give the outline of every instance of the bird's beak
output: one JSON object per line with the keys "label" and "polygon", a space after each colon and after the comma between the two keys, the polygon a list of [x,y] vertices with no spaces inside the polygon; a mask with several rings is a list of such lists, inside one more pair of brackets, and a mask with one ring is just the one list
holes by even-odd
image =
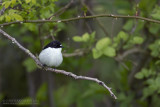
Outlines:
{"label": "bird's beak", "polygon": [[60,46],[61,48],[65,48],[61,45]]}

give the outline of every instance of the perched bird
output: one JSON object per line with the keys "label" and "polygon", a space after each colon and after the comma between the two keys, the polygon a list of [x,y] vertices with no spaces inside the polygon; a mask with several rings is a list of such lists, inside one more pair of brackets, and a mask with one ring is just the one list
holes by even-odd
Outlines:
{"label": "perched bird", "polygon": [[56,41],[53,41],[46,45],[40,53],[39,55],[39,59],[41,63],[45,66],[50,66],[48,67],[54,66],[52,67],[57,67],[61,64],[63,60],[62,53],[61,52],[63,47],[61,43],[60,42],[55,40]]}

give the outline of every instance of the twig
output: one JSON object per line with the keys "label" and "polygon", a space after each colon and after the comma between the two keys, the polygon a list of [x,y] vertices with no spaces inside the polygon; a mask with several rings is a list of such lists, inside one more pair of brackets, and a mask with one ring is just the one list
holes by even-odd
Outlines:
{"label": "twig", "polygon": [[130,54],[136,53],[139,52],[143,52],[143,50],[139,48],[134,48],[127,50],[123,53],[118,55],[116,58],[120,60],[122,60],[127,56]]}
{"label": "twig", "polygon": [[137,16],[128,16],[120,15],[106,14],[102,14],[98,15],[86,16],[85,17],[83,16],[66,19],[58,20],[31,20],[17,21],[11,22],[0,24],[1,27],[8,25],[15,24],[30,23],[45,23],[50,22],[55,23],[66,22],[78,20],[83,19],[88,19],[101,17],[105,17],[120,18],[124,18],[139,19],[145,21],[156,23],[160,24],[160,21],[158,20],[156,20],[148,18]]}
{"label": "twig", "polygon": [[113,34],[114,28],[115,19],[112,20],[111,31],[111,37],[110,35],[112,42],[113,44],[113,38],[114,38]]}
{"label": "twig", "polygon": [[72,4],[74,0],[71,0],[67,5],[60,9],[58,11],[48,18],[48,20],[52,20],[53,17],[61,14],[68,8],[69,8],[71,4]]}
{"label": "twig", "polygon": [[[109,35],[104,26],[99,19],[95,18],[98,24],[104,32],[107,37]],[[86,7],[88,11],[91,15],[95,15],[93,11],[85,4],[83,0],[80,0],[81,4]]]}
{"label": "twig", "polygon": [[86,52],[80,51],[80,52],[68,53],[63,53],[63,56],[66,57],[81,56]]}
{"label": "twig", "polygon": [[[56,70],[52,68],[46,67],[45,70],[48,71],[49,71],[62,74],[68,76],[70,76],[75,79],[79,79],[93,81],[97,83],[107,89],[112,97],[115,99],[117,99],[117,98],[113,92],[112,93],[111,88],[106,85],[105,84],[105,83],[101,81],[96,78],[94,78],[83,76],[77,76],[77,75],[70,72],[67,72],[63,70],[60,70],[56,69]],[[36,62],[37,66],[42,69],[43,67],[43,66],[39,60],[27,49],[22,46],[16,39],[12,37],[1,29],[0,28],[0,33],[6,37],[10,40],[12,41],[12,43],[16,45],[23,51],[27,54]]]}
{"label": "twig", "polygon": [[3,7],[0,11],[0,15],[2,15],[5,11],[5,7]]}
{"label": "twig", "polygon": [[135,74],[141,70],[144,66],[148,65],[149,62],[150,64],[151,57],[149,53],[148,52],[148,48],[149,44],[154,43],[152,42],[156,39],[152,37],[154,36],[147,30],[149,29],[146,30],[145,28],[145,33],[146,35],[150,35],[151,36],[147,36],[147,37],[144,43],[143,43],[141,48],[142,48],[144,53],[147,53],[145,54],[141,54],[137,55],[136,59],[137,59],[135,63],[136,63],[132,68],[129,75],[128,76],[128,83],[130,86],[134,86],[131,84],[133,83],[135,78],[134,77]]}

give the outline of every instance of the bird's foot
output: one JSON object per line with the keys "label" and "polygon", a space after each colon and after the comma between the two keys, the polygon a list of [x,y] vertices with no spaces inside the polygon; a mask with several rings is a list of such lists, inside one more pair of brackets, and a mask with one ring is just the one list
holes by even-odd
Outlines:
{"label": "bird's foot", "polygon": [[55,66],[54,68],[54,72],[56,70]]}
{"label": "bird's foot", "polygon": [[46,66],[44,63],[42,68],[45,72],[46,70],[47,64]]}

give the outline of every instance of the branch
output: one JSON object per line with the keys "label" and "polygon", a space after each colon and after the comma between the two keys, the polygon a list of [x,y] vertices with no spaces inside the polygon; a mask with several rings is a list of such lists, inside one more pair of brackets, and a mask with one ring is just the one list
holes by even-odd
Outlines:
{"label": "branch", "polygon": [[6,23],[0,24],[1,27],[8,25],[15,24],[30,23],[45,23],[50,22],[55,23],[66,22],[78,20],[83,19],[89,19],[101,17],[108,17],[117,18],[115,19],[120,18],[126,18],[135,19],[139,19],[144,21],[153,22],[151,23],[156,23],[160,24],[160,21],[148,18],[137,16],[131,16],[127,15],[129,16],[120,15],[106,14],[102,14],[98,15],[86,16],[82,16],[78,17],[80,16],[76,17],[67,19],[57,20],[31,20],[17,21]]}
{"label": "branch", "polygon": [[57,70],[56,68],[56,70],[52,68],[46,67],[45,69],[39,60],[27,49],[22,46],[16,39],[12,37],[8,34],[2,30],[0,28],[0,33],[6,37],[10,40],[12,41],[12,43],[16,45],[23,51],[27,54],[36,62],[37,66],[39,66],[39,68],[44,69],[47,71],[49,71],[62,74],[68,76],[69,76],[75,79],[79,79],[93,81],[97,83],[107,89],[112,97],[115,99],[117,99],[117,98],[111,90],[111,88],[106,85],[105,84],[105,83],[101,81],[96,78],[94,78],[83,76],[77,76],[77,75],[70,72],[67,72],[63,70]]}

